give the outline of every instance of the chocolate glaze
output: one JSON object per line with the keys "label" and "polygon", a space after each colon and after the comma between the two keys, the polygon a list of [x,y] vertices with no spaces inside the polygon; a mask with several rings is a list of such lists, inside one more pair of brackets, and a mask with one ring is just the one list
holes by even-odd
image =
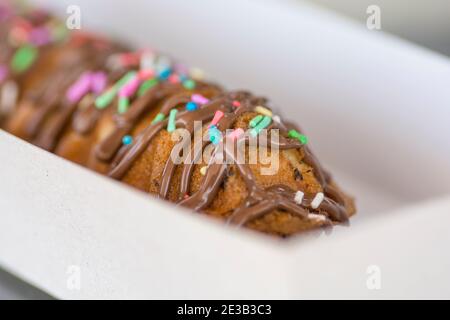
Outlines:
{"label": "chocolate glaze", "polygon": [[[234,154],[221,143],[216,149],[222,149],[233,161],[244,180],[248,190],[248,196],[243,205],[230,216],[229,222],[241,225],[259,217],[276,209],[280,209],[305,218],[309,212],[325,213],[328,218],[333,221],[343,222],[348,220],[343,199],[327,180],[327,176],[318,162],[307,147],[301,145],[298,141],[281,136],[279,146],[280,150],[295,149],[302,149],[305,156],[303,161],[312,167],[324,191],[325,199],[317,209],[309,208],[315,195],[306,195],[301,206],[294,202],[295,192],[285,186],[274,187],[264,190],[258,186],[252,172],[247,164],[240,164],[233,158]],[[251,112],[262,99],[256,99],[244,92],[236,92],[222,95],[195,111],[179,111],[176,121],[177,128],[185,128],[193,135],[193,121],[209,122],[217,110],[223,111],[225,115],[217,126],[223,133],[232,127],[237,118],[246,112]],[[229,164],[217,164],[213,162],[208,168],[199,190],[186,198],[194,166],[194,163],[180,164],[183,166],[180,185],[179,204],[197,211],[205,210],[214,200],[224,181]],[[146,149],[158,132],[165,129],[167,125],[167,120],[147,127],[137,139],[133,145],[123,152],[120,160],[112,166],[109,176],[119,180],[124,176],[141,153]],[[170,156],[165,165],[159,190],[159,197],[167,199],[176,166]],[[182,95],[176,94],[166,100],[161,112],[165,114],[180,102],[185,102]],[[236,99],[241,99],[241,106],[235,110],[231,103]],[[281,132],[285,132],[287,127],[283,125],[273,125],[269,128],[280,129]],[[195,154],[193,160],[197,159],[209,143],[204,143],[202,149]],[[112,136],[120,136],[124,133],[117,130]],[[215,157],[224,156],[216,153]]]}

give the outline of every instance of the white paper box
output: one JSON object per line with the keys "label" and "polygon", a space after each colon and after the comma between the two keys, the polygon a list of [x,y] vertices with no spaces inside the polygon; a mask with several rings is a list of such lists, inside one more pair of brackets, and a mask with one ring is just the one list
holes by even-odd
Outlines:
{"label": "white paper box", "polygon": [[[66,4],[77,4],[81,6],[84,27],[108,32],[136,44],[150,44],[209,71],[211,77],[232,88],[244,88],[270,96],[286,116],[296,120],[308,134],[318,157],[348,191],[356,196],[359,211],[349,228],[337,227],[331,235],[318,238],[296,237],[288,241],[280,241],[244,230],[235,230],[157,200],[49,154],[0,131],[0,265],[59,298],[395,298],[450,298],[449,276],[450,256],[448,251],[450,214],[450,64],[449,59],[381,33],[367,30],[334,15],[295,1],[180,1],[122,1],[45,1],[64,15]],[[370,290],[373,273],[367,273],[374,264],[381,272],[381,290]]]}

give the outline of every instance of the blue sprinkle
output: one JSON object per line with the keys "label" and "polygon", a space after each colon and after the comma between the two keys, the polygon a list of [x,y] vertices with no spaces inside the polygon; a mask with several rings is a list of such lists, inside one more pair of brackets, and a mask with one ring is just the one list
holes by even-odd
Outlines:
{"label": "blue sprinkle", "polygon": [[196,103],[191,101],[192,102],[188,102],[186,105],[186,109],[189,111],[194,111],[198,109],[198,107]]}
{"label": "blue sprinkle", "polygon": [[172,70],[170,68],[166,68],[162,70],[159,74],[159,78],[162,80],[167,80],[171,74]]}
{"label": "blue sprinkle", "polygon": [[209,130],[209,138],[211,142],[215,145],[217,145],[220,141],[222,137],[222,135],[220,131],[219,131],[215,125],[212,125]]}
{"label": "blue sprinkle", "polygon": [[122,140],[122,142],[124,145],[128,145],[132,144],[133,140],[133,138],[129,135],[125,135]]}
{"label": "blue sprinkle", "polygon": [[184,75],[179,75],[179,78],[181,82],[183,82],[189,79],[188,78],[187,76],[183,74]]}

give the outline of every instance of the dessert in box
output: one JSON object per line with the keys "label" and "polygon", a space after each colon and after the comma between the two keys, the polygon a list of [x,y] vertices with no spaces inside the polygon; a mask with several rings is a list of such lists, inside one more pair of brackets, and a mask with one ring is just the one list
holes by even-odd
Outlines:
{"label": "dessert in box", "polygon": [[[1,31],[5,36],[2,41],[2,78],[1,125],[3,129],[48,151],[143,191],[199,212],[222,219],[227,222],[275,235],[288,236],[302,231],[346,223],[355,210],[353,199],[340,190],[328,172],[324,170],[307,145],[308,139],[296,125],[285,121],[278,115],[266,98],[244,91],[229,91],[200,77],[197,73],[169,57],[147,49],[133,51],[108,39],[79,31],[63,34],[61,22],[44,12],[28,8],[19,10],[5,6]],[[276,169],[266,173],[274,163]]]}
{"label": "dessert in box", "polygon": [[[209,219],[149,196],[56,156],[0,130],[1,165],[0,170],[0,266],[59,298],[203,298],[207,299],[308,298],[440,298],[449,296],[448,278],[449,256],[444,245],[449,242],[448,223],[450,182],[448,137],[450,64],[447,58],[380,32],[372,31],[322,10],[297,1],[206,1],[136,1],[136,5],[118,2],[78,0],[83,14],[83,30],[103,31],[120,37],[139,47],[152,44],[198,65],[230,88],[246,88],[268,95],[283,107],[275,110],[304,126],[310,136],[310,145],[339,183],[349,188],[356,197],[359,214],[351,219],[351,228],[334,227],[332,232],[315,239],[302,235],[286,240],[228,227],[218,219]],[[381,290],[370,290],[367,286],[374,265],[381,268]],[[63,16],[72,1],[57,0],[45,2]],[[80,290],[66,284],[77,269],[82,273]],[[175,21],[168,22],[168,17],[177,17]]]}

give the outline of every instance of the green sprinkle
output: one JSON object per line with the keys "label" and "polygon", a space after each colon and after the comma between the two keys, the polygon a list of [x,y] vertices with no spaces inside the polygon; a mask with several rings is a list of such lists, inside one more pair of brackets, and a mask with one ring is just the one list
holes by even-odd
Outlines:
{"label": "green sprinkle", "polygon": [[95,100],[95,104],[96,108],[101,109],[103,109],[107,107],[112,101],[115,97],[117,92],[114,88],[114,87],[109,89],[101,95]]}
{"label": "green sprinkle", "polygon": [[168,132],[172,132],[176,130],[176,128],[175,121],[178,110],[176,109],[172,109],[170,112],[169,117],[167,129]]}
{"label": "green sprinkle", "polygon": [[268,116],[263,116],[263,117],[251,131],[250,129],[250,134],[253,136],[257,136],[261,131],[271,124],[272,120],[272,118]]}
{"label": "green sprinkle", "polygon": [[121,87],[124,85],[135,76],[136,76],[137,72],[133,71],[130,71],[125,75],[117,82],[115,83],[113,87],[110,88],[96,99],[95,104],[95,106],[99,109],[103,109],[107,107],[111,104]]}
{"label": "green sprinkle", "polygon": [[252,128],[256,127],[259,122],[263,119],[263,116],[261,115],[257,115],[259,116],[254,117],[250,122],[249,124],[251,128]]}
{"label": "green sprinkle", "polygon": [[56,41],[60,41],[66,38],[68,34],[68,31],[66,27],[62,24],[58,24],[53,28],[51,30],[52,38]]}
{"label": "green sprinkle", "polygon": [[152,79],[147,80],[141,84],[138,90],[138,92],[137,94],[139,97],[144,95],[147,91],[153,87],[158,84],[158,80],[156,78],[152,78]]}
{"label": "green sprinkle", "polygon": [[117,90],[118,90],[123,86],[126,84],[133,78],[137,75],[137,72],[135,71],[130,71],[126,73],[114,86],[116,89]]}
{"label": "green sprinkle", "polygon": [[38,54],[38,50],[35,48],[31,46],[23,46],[18,49],[17,50],[14,55],[11,62],[11,67],[13,71],[17,73],[21,73],[27,70],[33,63],[36,59]]}
{"label": "green sprinkle", "polygon": [[165,115],[162,113],[158,113],[154,119],[153,118],[152,124],[154,124],[164,120],[165,119]]}
{"label": "green sprinkle", "polygon": [[196,86],[196,82],[193,80],[192,79],[188,79],[183,82],[183,86],[187,89],[189,90],[193,90]]}
{"label": "green sprinkle", "polygon": [[291,138],[299,140],[304,145],[308,143],[308,138],[304,135],[293,129],[288,132],[288,136]]}
{"label": "green sprinkle", "polygon": [[125,113],[128,109],[130,104],[129,101],[129,99],[125,97],[121,97],[119,100],[118,105],[118,113],[121,114]]}

